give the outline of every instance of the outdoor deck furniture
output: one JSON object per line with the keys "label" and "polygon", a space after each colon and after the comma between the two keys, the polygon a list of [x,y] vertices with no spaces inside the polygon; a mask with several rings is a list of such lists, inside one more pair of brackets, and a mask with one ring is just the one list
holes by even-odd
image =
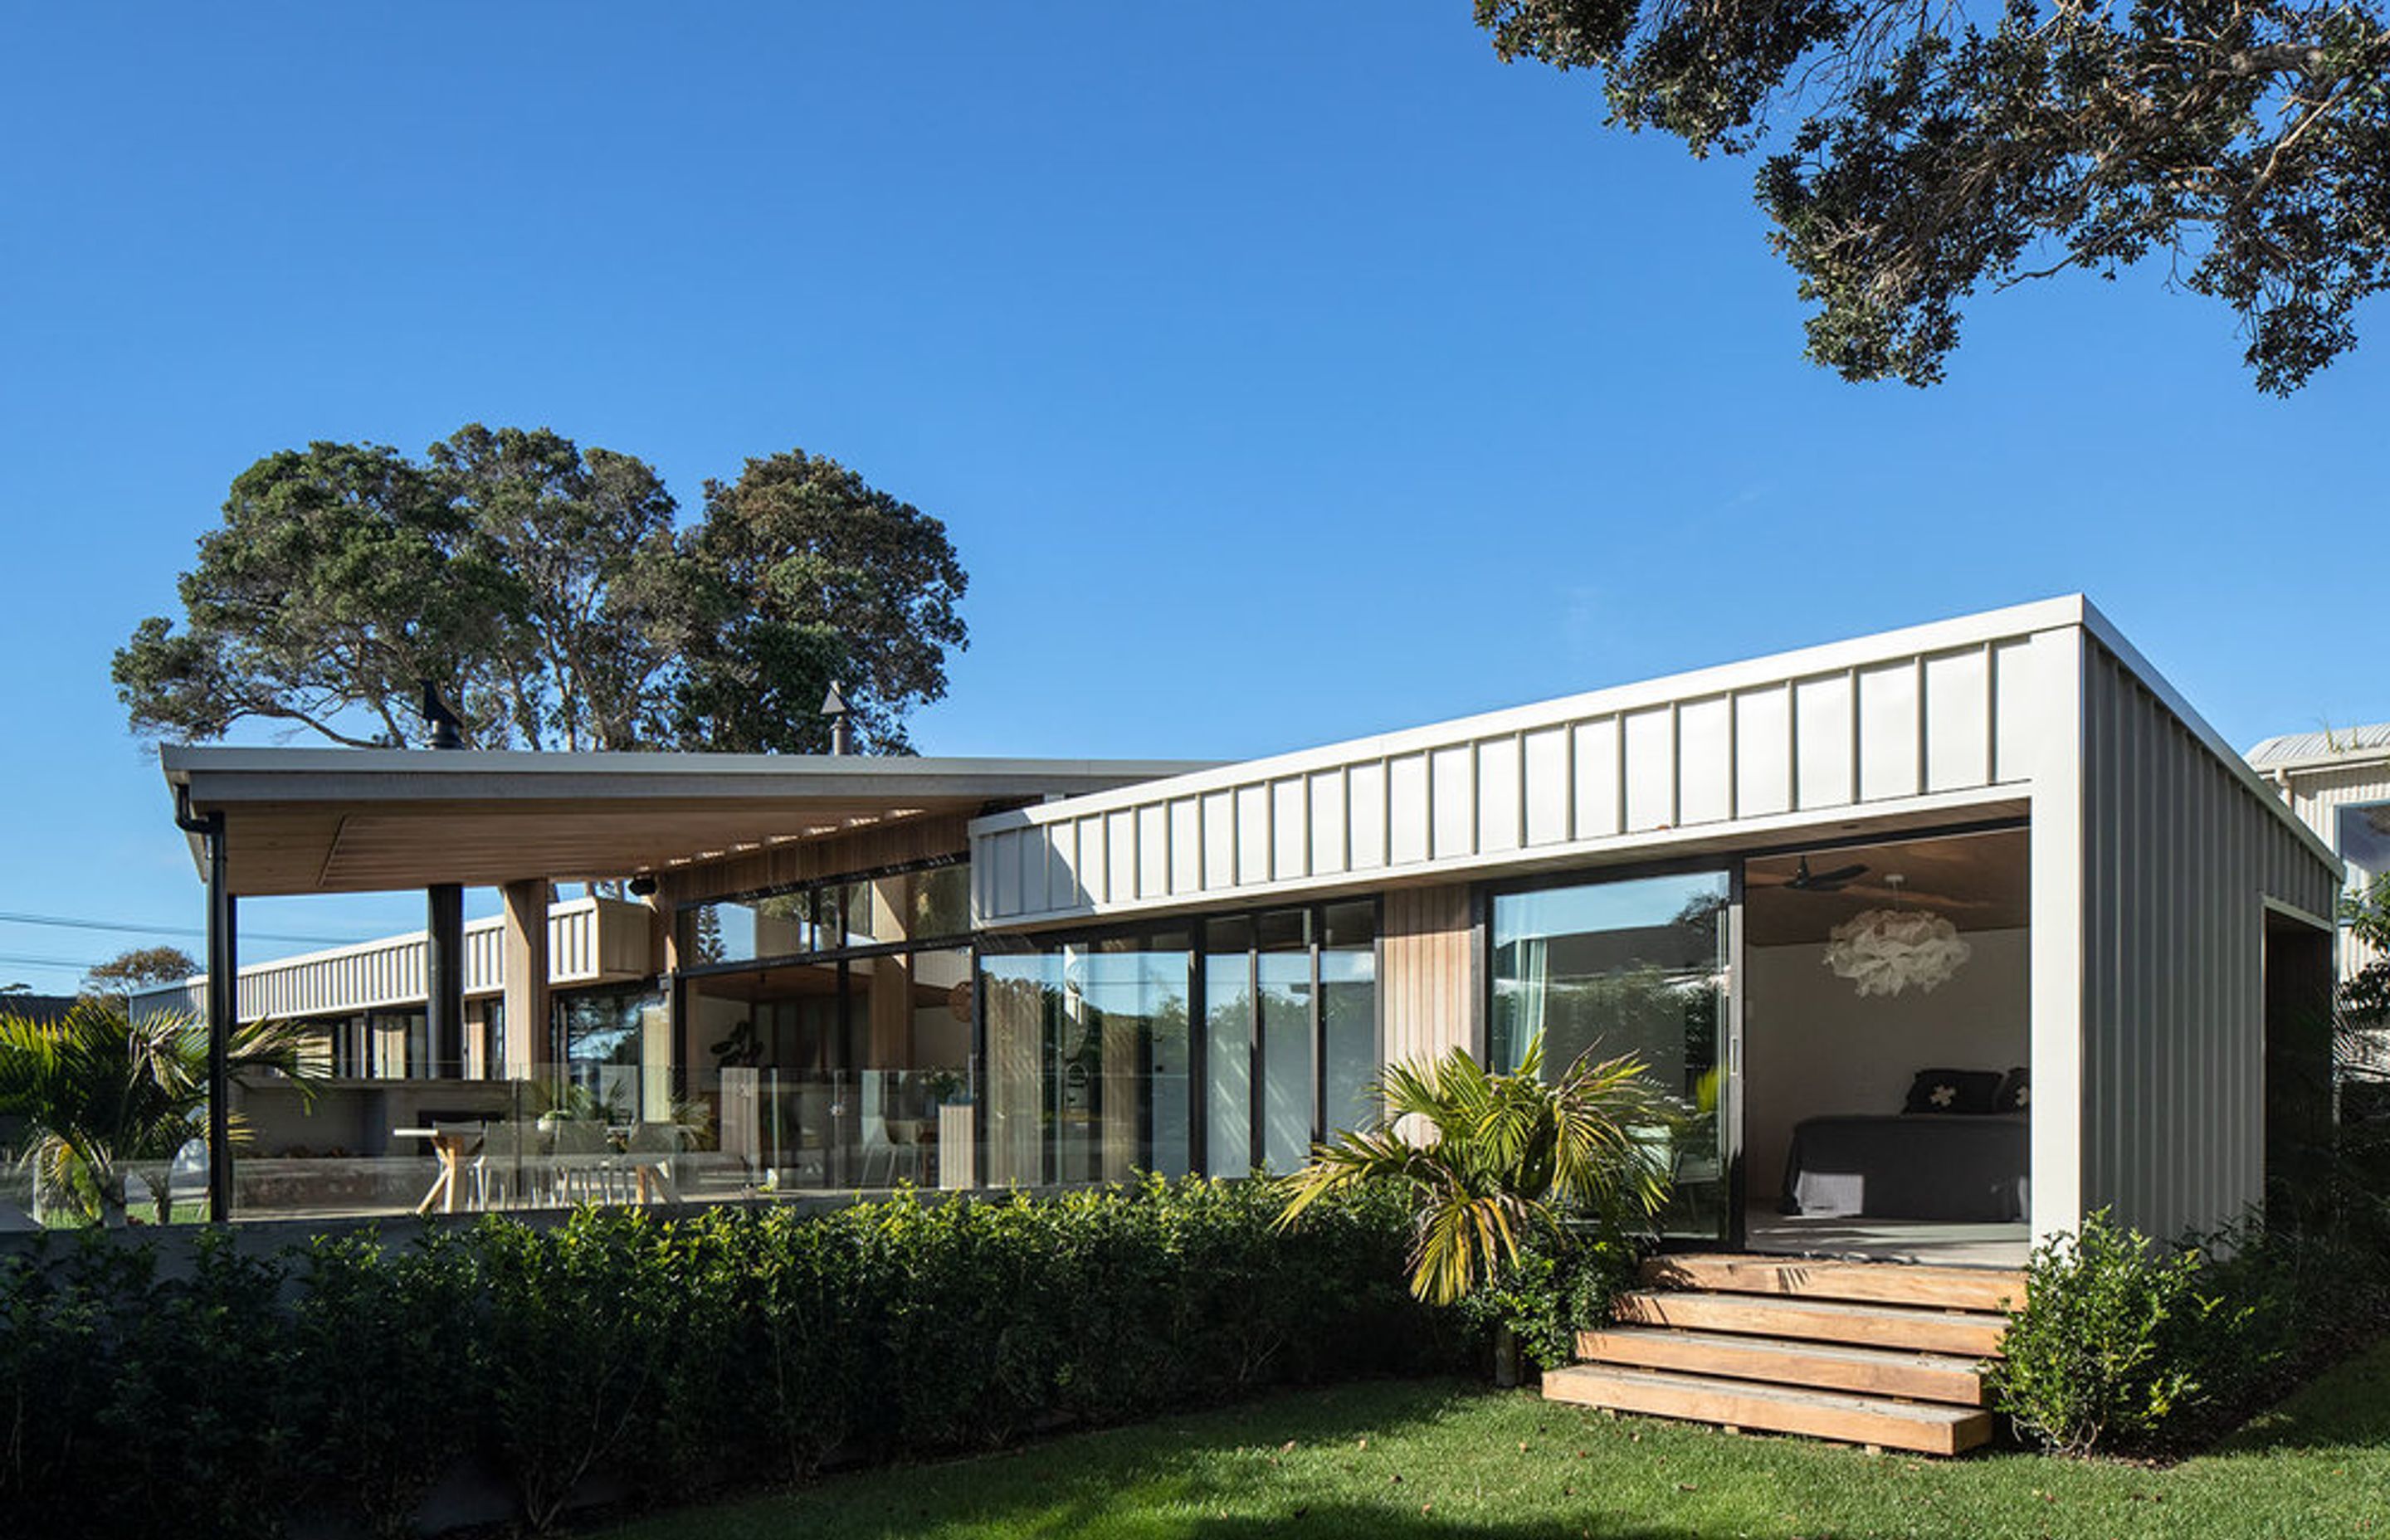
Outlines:
{"label": "outdoor deck furniture", "polygon": [[483,1124],[478,1123],[442,1123],[392,1130],[395,1136],[426,1139],[439,1162],[439,1172],[417,1206],[418,1214],[428,1213],[437,1202],[443,1213],[456,1213],[460,1206],[459,1175],[463,1159],[483,1137]]}
{"label": "outdoor deck furniture", "polygon": [[682,1141],[679,1128],[673,1123],[643,1122],[633,1126],[625,1137],[623,1164],[633,1178],[637,1200],[645,1204],[661,1197],[665,1202],[677,1203],[682,1200],[672,1173],[672,1159],[679,1153]]}
{"label": "outdoor deck furniture", "polygon": [[552,1170],[537,1126],[526,1121],[510,1120],[488,1125],[474,1170],[476,1207],[487,1209],[495,1200],[502,1203],[537,1198],[546,1187]]}
{"label": "outdoor deck furniture", "polygon": [[589,1119],[558,1118],[550,1126],[557,1194],[565,1203],[582,1200],[610,1201],[619,1172],[605,1123]]}

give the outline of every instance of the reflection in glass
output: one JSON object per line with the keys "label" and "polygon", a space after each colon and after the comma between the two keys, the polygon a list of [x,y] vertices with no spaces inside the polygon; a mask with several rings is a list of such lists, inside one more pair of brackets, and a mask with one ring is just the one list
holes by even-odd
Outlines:
{"label": "reflection in glass", "polygon": [[1319,958],[1322,1026],[1321,1067],[1325,1133],[1329,1135],[1368,1127],[1378,1113],[1368,1090],[1379,1071],[1376,1000],[1376,912],[1374,903],[1361,902],[1329,906],[1324,913],[1324,932]]}
{"label": "reflection in glass", "polygon": [[1726,1012],[1722,922],[1729,892],[1725,873],[1702,872],[1497,895],[1493,905],[1494,1006],[1488,1046],[1496,1067],[1515,1069],[1529,1043],[1541,1037],[1545,1077],[1555,1078],[1581,1055],[1638,1055],[1686,1113],[1682,1127],[1651,1131],[1647,1141],[1673,1171],[1677,1193],[1664,1225],[1671,1233],[1722,1237],[1727,1218],[1726,1105],[1720,1065]]}
{"label": "reflection in glass", "polygon": [[1120,1181],[1144,1170],[1179,1175],[1189,1171],[1189,949],[1183,931],[1060,943],[1043,953],[988,956],[983,959],[990,1061],[988,1115],[989,1178],[996,1183]]}
{"label": "reflection in glass", "polygon": [[972,1095],[970,953],[965,948],[939,948],[814,964],[793,963],[692,980],[687,995],[693,1058],[713,1068],[693,1077],[718,1108],[721,1150],[737,1161],[749,1184],[766,1190],[884,1187],[901,1184],[948,1185],[969,1178]]}
{"label": "reflection in glass", "polygon": [[1252,1172],[1252,1086],[1253,1035],[1253,928],[1250,917],[1212,921],[1205,927],[1206,955],[1204,958],[1206,1174],[1217,1177],[1241,1177]]}
{"label": "reflection in glass", "polygon": [[950,866],[811,885],[765,896],[694,905],[680,912],[680,944],[687,967],[705,967],[923,941],[961,940],[969,934],[969,866]]}
{"label": "reflection in glass", "polygon": [[1306,909],[1266,913],[1258,918],[1256,971],[1263,1081],[1263,1161],[1269,1169],[1285,1174],[1301,1166],[1308,1156],[1314,1122],[1313,1085],[1311,915]]}

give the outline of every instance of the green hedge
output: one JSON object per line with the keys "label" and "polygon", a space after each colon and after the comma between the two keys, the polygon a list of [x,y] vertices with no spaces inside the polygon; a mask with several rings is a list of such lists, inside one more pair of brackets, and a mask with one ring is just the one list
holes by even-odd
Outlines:
{"label": "green hedge", "polygon": [[2227,1431],[2356,1346],[2390,1328],[2390,1255],[2379,1220],[2306,1230],[2252,1226],[2168,1247],[2114,1223],[2104,1210],[2036,1249],[2026,1271],[2026,1295],[1986,1380],[1997,1407],[2011,1416],[2022,1434],[2049,1449],[2075,1455],[2165,1456],[2194,1449]]}
{"label": "green hedge", "polygon": [[203,1236],[186,1266],[164,1268],[154,1247],[91,1239],[0,1259],[0,1535],[272,1534],[299,1511],[346,1510],[381,1534],[405,1534],[430,1486],[469,1456],[495,1462],[531,1527],[546,1528],[580,1497],[682,1497],[702,1487],[803,1481],[833,1454],[880,1459],[996,1446],[1055,1425],[1110,1422],[1232,1397],[1277,1383],[1418,1369],[1445,1354],[1438,1324],[1404,1292],[1407,1211],[1390,1193],[1339,1203],[1290,1234],[1270,1229],[1279,1205],[1266,1184],[1192,1181],[1048,1198],[924,1203],[910,1197],[819,1213],[730,1208],[675,1217],[591,1209],[546,1230],[498,1217],[401,1241],[358,1236],[260,1260]]}

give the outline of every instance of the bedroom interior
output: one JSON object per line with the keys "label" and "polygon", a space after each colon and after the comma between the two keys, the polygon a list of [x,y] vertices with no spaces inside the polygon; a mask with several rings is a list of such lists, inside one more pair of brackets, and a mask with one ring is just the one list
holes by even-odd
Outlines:
{"label": "bedroom interior", "polygon": [[1749,860],[1744,870],[1743,1139],[1746,1241],[1754,1251],[2008,1266],[2023,1263],[2028,1248],[2029,1045],[2027,831],[2014,826]]}

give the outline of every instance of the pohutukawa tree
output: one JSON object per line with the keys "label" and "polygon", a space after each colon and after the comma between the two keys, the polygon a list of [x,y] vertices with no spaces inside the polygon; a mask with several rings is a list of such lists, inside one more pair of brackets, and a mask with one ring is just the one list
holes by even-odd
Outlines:
{"label": "pohutukawa tree", "polygon": [[1807,326],[1809,356],[1852,379],[1935,382],[1958,342],[1961,303],[1972,294],[2079,268],[2111,276],[2146,262],[2150,276],[2223,302],[2238,313],[2256,385],[2288,394],[2355,344],[2358,305],[2384,287],[2390,247],[2390,36],[2380,4],[2200,0],[1976,6],[1908,0],[1475,0],[1475,16],[1501,56],[1600,71],[1613,122],[1676,135],[1697,154],[1764,152],[1756,190],[1814,313]]}
{"label": "pohutukawa tree", "polygon": [[180,578],[184,624],[152,616],[116,656],[112,674],[135,731],[183,739],[218,739],[244,721],[265,722],[353,746],[395,745],[414,738],[421,682],[436,681],[459,712],[468,746],[616,750],[665,747],[753,751],[815,751],[828,744],[817,707],[832,680],[848,695],[859,749],[903,753],[906,712],[944,694],[944,656],[968,642],[957,608],[968,583],[942,524],[832,460],[797,451],[752,461],[735,483],[707,482],[703,519],[683,529],[661,477],[637,457],[578,444],[551,431],[473,426],[432,445],[420,462],[386,446],[321,443],[262,458],[234,481],[220,527],[201,537],[197,566]]}

